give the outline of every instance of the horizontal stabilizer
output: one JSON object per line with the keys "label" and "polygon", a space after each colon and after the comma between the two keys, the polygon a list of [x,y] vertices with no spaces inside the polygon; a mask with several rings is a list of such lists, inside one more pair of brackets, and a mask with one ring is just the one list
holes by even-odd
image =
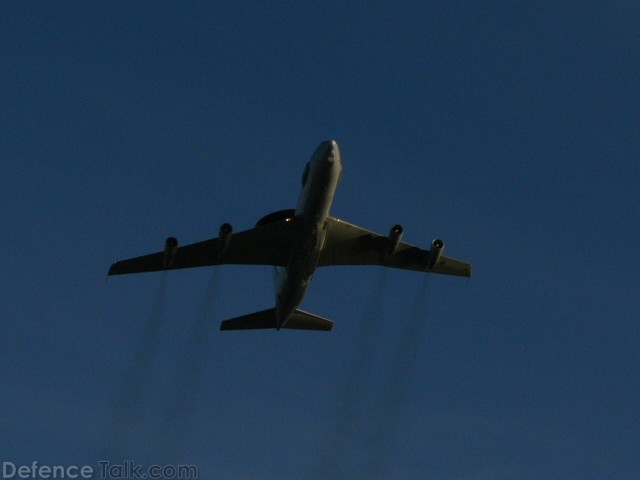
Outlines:
{"label": "horizontal stabilizer", "polygon": [[223,321],[220,326],[220,330],[234,330],[257,329],[263,329],[276,328],[277,326],[275,314],[275,308],[269,309],[242,316]]}
{"label": "horizontal stabilizer", "polygon": [[[274,308],[269,309],[223,321],[220,326],[220,330],[269,329],[278,327]],[[324,318],[296,309],[293,313],[281,328],[325,331],[329,331],[333,326],[333,322]]]}
{"label": "horizontal stabilizer", "polygon": [[330,331],[333,326],[333,321],[324,318],[298,309],[296,309],[289,319],[285,323],[282,328],[293,329],[313,330]]}

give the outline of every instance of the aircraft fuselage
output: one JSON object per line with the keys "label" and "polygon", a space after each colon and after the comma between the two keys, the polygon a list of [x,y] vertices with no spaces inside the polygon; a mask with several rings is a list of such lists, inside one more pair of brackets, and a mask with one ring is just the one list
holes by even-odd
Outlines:
{"label": "aircraft fuselage", "polygon": [[283,326],[302,301],[318,263],[319,258],[326,239],[326,222],[342,172],[340,152],[336,141],[323,141],[314,152],[303,173],[303,187],[295,212],[301,220],[302,224],[288,263],[285,269],[279,272],[276,290],[276,317],[278,328]]}

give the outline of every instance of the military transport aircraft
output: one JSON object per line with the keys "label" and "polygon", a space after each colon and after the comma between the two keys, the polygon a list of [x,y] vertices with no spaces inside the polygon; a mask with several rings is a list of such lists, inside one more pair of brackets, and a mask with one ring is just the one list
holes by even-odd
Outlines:
{"label": "military transport aircraft", "polygon": [[115,275],[228,264],[270,265],[280,267],[277,281],[275,307],[269,309],[223,321],[220,330],[280,328],[330,331],[334,322],[298,309],[317,267],[336,265],[375,265],[433,273],[470,277],[471,265],[442,255],[445,243],[440,239],[433,240],[428,251],[402,242],[403,229],[402,225],[394,225],[387,236],[377,234],[329,215],[330,210],[342,171],[341,156],[337,141],[329,140],[321,143],[314,152],[302,175],[302,190],[296,208],[274,212],[259,220],[255,228],[232,234],[232,226],[226,222],[220,226],[219,237],[181,247],[175,237],[166,238],[164,251],[116,262],[110,268],[109,275]]}

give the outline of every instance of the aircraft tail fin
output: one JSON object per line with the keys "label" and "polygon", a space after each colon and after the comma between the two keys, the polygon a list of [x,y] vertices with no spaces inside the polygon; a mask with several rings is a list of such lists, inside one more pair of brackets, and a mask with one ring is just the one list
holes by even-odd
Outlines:
{"label": "aircraft tail fin", "polygon": [[[275,314],[275,308],[269,309],[223,321],[220,326],[220,330],[268,329],[277,328],[277,322]],[[296,309],[289,319],[285,323],[281,328],[309,330],[328,331],[333,327],[333,321]]]}

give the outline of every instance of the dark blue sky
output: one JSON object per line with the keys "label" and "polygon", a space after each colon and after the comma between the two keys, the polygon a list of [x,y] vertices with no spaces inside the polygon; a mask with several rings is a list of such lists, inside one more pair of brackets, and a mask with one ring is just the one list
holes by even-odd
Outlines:
{"label": "dark blue sky", "polygon": [[[206,479],[378,478],[383,479],[633,479],[640,470],[639,296],[640,54],[637,46],[640,9],[634,2],[406,2],[242,3],[232,6],[197,3],[4,2],[0,8],[1,61],[0,200],[4,206],[0,352],[0,461],[93,465],[103,459],[196,464]],[[302,308],[336,321],[333,332],[218,332],[220,320],[273,306],[273,283],[270,268],[234,266],[104,280],[112,261],[158,250],[169,234],[189,243],[216,236],[220,223],[230,221],[237,231],[252,227],[266,212],[295,206],[304,165],[319,142],[331,137],[340,143],[345,169],[332,214],[384,234],[394,222],[405,226],[405,241],[424,246],[437,236],[446,240],[446,254],[474,263],[472,281],[373,268],[330,267],[317,272]]]}

